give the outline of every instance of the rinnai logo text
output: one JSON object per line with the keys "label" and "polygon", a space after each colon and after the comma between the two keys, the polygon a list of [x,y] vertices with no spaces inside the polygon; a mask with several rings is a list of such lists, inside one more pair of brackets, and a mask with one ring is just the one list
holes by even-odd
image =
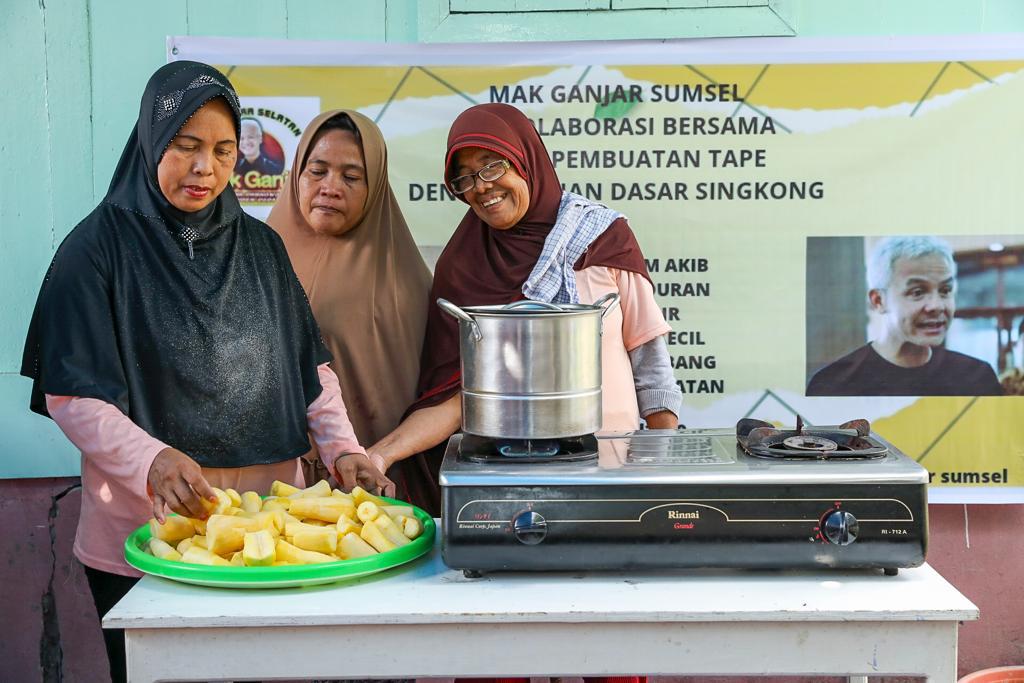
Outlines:
{"label": "rinnai logo text", "polygon": [[700,519],[700,511],[684,512],[672,510],[668,510],[668,519]]}

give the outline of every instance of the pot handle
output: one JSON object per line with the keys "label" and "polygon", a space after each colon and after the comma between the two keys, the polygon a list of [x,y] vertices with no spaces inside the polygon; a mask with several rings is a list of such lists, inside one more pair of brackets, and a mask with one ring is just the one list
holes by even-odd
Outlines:
{"label": "pot handle", "polygon": [[443,298],[438,298],[436,302],[441,309],[450,315],[470,325],[473,335],[474,341],[479,342],[482,338],[482,334],[478,325],[472,317],[460,308],[451,302]]}
{"label": "pot handle", "polygon": [[593,305],[604,308],[604,312],[602,314],[602,318],[606,317],[618,304],[621,296],[616,292],[611,292],[599,298]]}
{"label": "pot handle", "polygon": [[504,309],[511,309],[520,307],[524,305],[531,305],[558,311],[564,311],[559,305],[548,302],[531,300],[521,300],[507,304],[502,307]]}

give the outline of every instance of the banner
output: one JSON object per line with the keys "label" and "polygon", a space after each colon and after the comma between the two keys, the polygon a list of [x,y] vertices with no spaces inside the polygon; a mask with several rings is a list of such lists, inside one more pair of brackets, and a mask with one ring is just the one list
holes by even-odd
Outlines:
{"label": "banner", "polygon": [[[745,415],[792,426],[798,414],[815,426],[866,417],[874,430],[931,471],[933,502],[1024,502],[1024,191],[1024,171],[1015,160],[1024,144],[1024,41],[1020,36],[944,38],[815,40],[789,39],[547,44],[379,45],[175,37],[168,40],[169,58],[208,61],[228,74],[244,102],[317,100],[320,109],[355,108],[378,122],[388,142],[390,179],[417,240],[428,252],[443,246],[467,208],[443,188],[442,169],[448,126],[462,110],[479,102],[506,102],[526,112],[541,135],[565,187],[626,213],[645,253],[660,305],[673,329],[667,341],[684,401],[681,421],[689,427],[730,426]],[[297,109],[286,116],[300,129],[315,112]]]}

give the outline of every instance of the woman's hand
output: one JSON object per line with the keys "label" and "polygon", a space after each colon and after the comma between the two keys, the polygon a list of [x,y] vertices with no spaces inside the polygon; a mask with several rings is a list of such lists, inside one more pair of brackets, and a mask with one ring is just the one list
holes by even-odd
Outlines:
{"label": "woman's hand", "polygon": [[357,485],[371,492],[379,490],[384,496],[393,497],[396,489],[395,484],[371,461],[369,457],[361,453],[350,453],[338,456],[332,464],[333,475],[345,490],[350,490]]}
{"label": "woman's hand", "polygon": [[203,476],[199,465],[186,454],[176,449],[168,447],[159,452],[151,465],[148,476],[148,484],[153,496],[153,515],[161,525],[165,522],[165,506],[175,513],[185,516],[203,519],[207,516],[206,508],[201,501],[202,497],[214,502],[218,499],[212,488]]}
{"label": "woman's hand", "polygon": [[387,461],[383,455],[377,454],[371,454],[369,450],[367,450],[367,455],[374,466],[382,473],[386,475],[387,471],[390,467],[391,463]]}

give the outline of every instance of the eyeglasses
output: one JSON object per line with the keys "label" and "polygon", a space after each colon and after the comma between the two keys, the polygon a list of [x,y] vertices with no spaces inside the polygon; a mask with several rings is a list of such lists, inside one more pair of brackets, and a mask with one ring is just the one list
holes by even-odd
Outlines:
{"label": "eyeglasses", "polygon": [[478,177],[485,182],[491,182],[500,178],[511,168],[511,164],[506,159],[502,159],[483,166],[478,172],[470,174],[459,176],[451,180],[451,186],[454,194],[462,194],[474,188]]}

